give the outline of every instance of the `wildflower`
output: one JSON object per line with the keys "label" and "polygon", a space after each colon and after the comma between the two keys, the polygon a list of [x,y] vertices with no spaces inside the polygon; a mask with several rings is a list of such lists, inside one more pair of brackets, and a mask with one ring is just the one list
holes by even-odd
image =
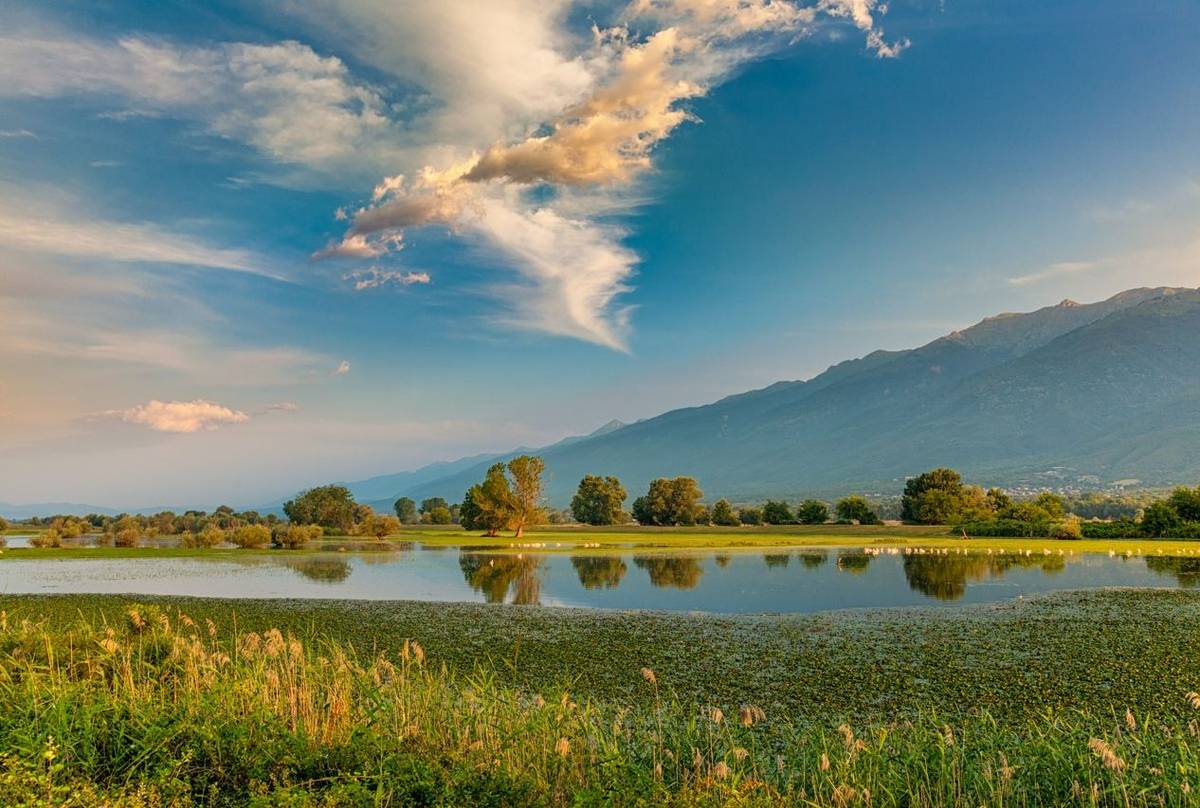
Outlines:
{"label": "wildflower", "polygon": [[1006,756],[1002,751],[1000,754],[1000,763],[1001,763],[999,771],[1002,782],[1006,783],[1012,780],[1014,769],[1010,766]]}
{"label": "wildflower", "polygon": [[747,704],[742,706],[739,711],[739,719],[741,724],[745,727],[752,727],[756,722],[765,720],[766,716],[762,709],[754,705]]}
{"label": "wildflower", "polygon": [[745,748],[737,747],[732,750],[732,753],[737,761],[744,761],[749,754]]}
{"label": "wildflower", "polygon": [[110,637],[106,637],[99,643],[102,649],[108,653],[111,654],[115,653],[119,647],[118,643]]}
{"label": "wildflower", "polygon": [[849,785],[841,784],[836,787],[832,794],[832,803],[839,808],[844,808],[849,805],[855,800],[857,793],[855,789]]}
{"label": "wildflower", "polygon": [[714,724],[720,725],[723,721],[724,717],[723,711],[717,707],[712,707],[707,710],[707,718]]}
{"label": "wildflower", "polygon": [[825,752],[821,754],[819,766],[822,772],[826,772],[830,770],[831,764],[828,756]]}
{"label": "wildflower", "polygon": [[1185,697],[1194,709],[1200,710],[1200,694],[1195,691],[1189,691]]}
{"label": "wildflower", "polygon": [[1096,738],[1089,739],[1088,747],[1097,757],[1101,759],[1103,765],[1111,771],[1118,772],[1123,771],[1126,767],[1126,763],[1106,741]]}
{"label": "wildflower", "polygon": [[838,731],[842,738],[844,745],[848,751],[854,751],[855,743],[855,738],[852,730],[847,724],[843,724],[838,727]]}
{"label": "wildflower", "polygon": [[719,779],[726,779],[730,774],[730,769],[724,761],[720,761],[714,766],[713,771],[714,776]]}
{"label": "wildflower", "polygon": [[643,667],[640,671],[642,676],[650,685],[657,686],[657,680],[656,675],[653,670],[647,667]]}
{"label": "wildflower", "polygon": [[555,746],[555,753],[559,756],[565,758],[570,755],[570,742],[564,737],[560,737]]}
{"label": "wildflower", "polygon": [[542,709],[545,705],[545,700],[540,694],[536,694],[532,701],[533,706],[537,709]]}
{"label": "wildflower", "polygon": [[1125,724],[1130,731],[1136,731],[1137,727],[1136,719],[1131,710],[1127,709],[1125,716]]}
{"label": "wildflower", "polygon": [[943,727],[943,735],[947,746],[955,746],[955,736],[952,728],[948,724]]}

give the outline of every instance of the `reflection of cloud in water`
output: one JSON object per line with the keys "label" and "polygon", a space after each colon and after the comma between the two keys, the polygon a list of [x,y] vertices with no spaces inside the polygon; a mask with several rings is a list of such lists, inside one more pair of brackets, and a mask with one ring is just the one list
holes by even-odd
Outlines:
{"label": "reflection of cloud in water", "polygon": [[540,601],[541,581],[538,573],[543,561],[541,557],[528,555],[488,554],[465,552],[460,552],[459,565],[466,581],[474,591],[482,594],[487,603],[505,603],[511,587],[512,591],[512,603],[520,605],[537,605]]}
{"label": "reflection of cloud in water", "polygon": [[655,587],[686,589],[692,589],[698,584],[703,574],[703,569],[695,557],[634,556],[635,565],[648,572],[651,582]]}
{"label": "reflection of cloud in water", "polygon": [[571,558],[571,562],[577,573],[581,584],[587,589],[607,589],[616,588],[626,573],[628,567],[621,558],[616,556],[583,556]]}

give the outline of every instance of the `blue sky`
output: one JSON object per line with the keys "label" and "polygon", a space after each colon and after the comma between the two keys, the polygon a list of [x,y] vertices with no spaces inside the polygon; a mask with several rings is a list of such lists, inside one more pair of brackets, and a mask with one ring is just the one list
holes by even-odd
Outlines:
{"label": "blue sky", "polygon": [[704,0],[386,4],[354,0],[254,3],[42,3],[0,10],[0,484],[0,502],[66,500],[115,505],[253,503],[305,485],[393,471],[463,454],[539,443],[790,378],[804,378],[868,350],[912,346],[996,312],[1102,297],[1136,285],[1200,285],[1200,9],[1193,2],[1037,2],[816,0],[812,3]]}

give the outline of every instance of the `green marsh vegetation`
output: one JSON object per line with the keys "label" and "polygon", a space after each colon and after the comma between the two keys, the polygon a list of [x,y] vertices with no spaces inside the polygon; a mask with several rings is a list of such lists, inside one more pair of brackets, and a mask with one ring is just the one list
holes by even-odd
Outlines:
{"label": "green marsh vegetation", "polygon": [[389,603],[224,602],[198,599],[133,602],[117,596],[0,599],[0,711],[0,803],[32,805],[792,805],[1185,805],[1197,783],[1200,663],[1180,652],[1200,631],[1200,599],[1189,593],[1110,592],[1064,596],[958,613],[918,610],[787,618],[724,618]]}

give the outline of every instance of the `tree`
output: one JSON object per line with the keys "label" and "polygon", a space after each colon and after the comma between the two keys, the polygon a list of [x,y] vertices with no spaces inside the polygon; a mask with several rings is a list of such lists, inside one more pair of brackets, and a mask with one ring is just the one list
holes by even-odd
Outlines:
{"label": "tree", "polygon": [[634,518],[641,524],[667,526],[695,524],[703,494],[694,478],[688,477],[678,477],[673,479],[660,478],[652,481],[646,495],[635,500],[632,510]]}
{"label": "tree", "polygon": [[905,522],[918,523],[922,521],[920,513],[923,497],[930,491],[941,491],[956,500],[961,497],[962,489],[961,475],[949,468],[938,468],[909,479],[906,483],[903,496],[901,517]]}
{"label": "tree", "polygon": [[1200,522],[1200,488],[1177,487],[1172,493],[1167,501],[1182,520],[1186,522]]}
{"label": "tree", "polygon": [[408,497],[401,497],[394,502],[394,512],[402,524],[414,524],[420,521],[415,501]]}
{"label": "tree", "polygon": [[743,508],[738,511],[738,518],[743,525],[756,526],[762,524],[762,513],[760,509],[756,508]]}
{"label": "tree", "polygon": [[540,521],[544,512],[541,504],[543,488],[541,477],[544,471],[544,462],[541,457],[524,455],[512,459],[508,464],[508,471],[512,478],[512,514],[510,527],[515,530],[515,538],[521,538],[526,527]]}
{"label": "tree", "polygon": [[379,540],[390,534],[399,531],[401,526],[400,520],[394,516],[372,512],[359,524],[358,529],[361,534],[373,536]]}
{"label": "tree", "polygon": [[429,524],[438,525],[448,525],[453,523],[453,515],[449,507],[445,506],[435,506],[425,513],[424,517],[427,519]]}
{"label": "tree", "polygon": [[298,524],[315,524],[347,533],[353,528],[356,511],[356,504],[352,495],[348,488],[338,485],[328,485],[309,489],[283,505],[283,510],[291,522]]}
{"label": "tree", "polygon": [[837,502],[835,509],[839,520],[846,522],[856,522],[861,525],[872,525],[879,524],[879,518],[864,498],[860,496],[848,496]]}
{"label": "tree", "polygon": [[325,531],[318,525],[309,525],[289,524],[277,526],[273,534],[273,541],[276,546],[287,549],[296,549],[302,547],[309,542],[320,539]]}
{"label": "tree", "polygon": [[1169,502],[1164,500],[1160,500],[1152,503],[1146,508],[1141,521],[1142,530],[1150,537],[1164,537],[1170,535],[1181,527],[1182,521],[1179,515]]}
{"label": "tree", "polygon": [[504,463],[495,463],[488,470],[483,482],[474,486],[466,492],[463,507],[460,511],[460,522],[469,530],[484,530],[489,537],[497,536],[499,530],[506,528],[511,523],[513,512],[513,493],[505,473]]}
{"label": "tree", "polygon": [[1051,492],[1043,492],[1034,501],[1034,505],[1044,511],[1051,520],[1059,520],[1064,518],[1065,514],[1065,504],[1063,498]]}
{"label": "tree", "polygon": [[996,488],[988,489],[986,494],[989,510],[996,514],[1003,512],[1013,506],[1013,500],[1007,493],[1000,489]]}
{"label": "tree", "polygon": [[738,526],[742,524],[737,514],[735,514],[730,504],[726,499],[722,498],[713,505],[711,512],[711,518],[712,524],[719,526]]}
{"label": "tree", "polygon": [[798,506],[796,516],[798,521],[803,524],[810,525],[816,525],[823,524],[829,520],[829,512],[825,503],[814,499],[807,499]]}
{"label": "tree", "polygon": [[4,518],[0,516],[0,533],[2,533],[9,528],[9,522]]}
{"label": "tree", "polygon": [[795,521],[794,517],[787,503],[783,501],[772,501],[768,500],[762,507],[762,518],[765,523],[771,525],[780,525],[792,523]]}
{"label": "tree", "polygon": [[570,504],[571,513],[578,522],[591,525],[617,525],[622,519],[622,509],[627,493],[617,477],[605,477],[586,475],[580,482],[576,493]]}
{"label": "tree", "polygon": [[423,500],[420,507],[420,514],[424,516],[431,513],[436,508],[445,508],[449,511],[449,506],[446,500],[441,497],[431,497]]}

